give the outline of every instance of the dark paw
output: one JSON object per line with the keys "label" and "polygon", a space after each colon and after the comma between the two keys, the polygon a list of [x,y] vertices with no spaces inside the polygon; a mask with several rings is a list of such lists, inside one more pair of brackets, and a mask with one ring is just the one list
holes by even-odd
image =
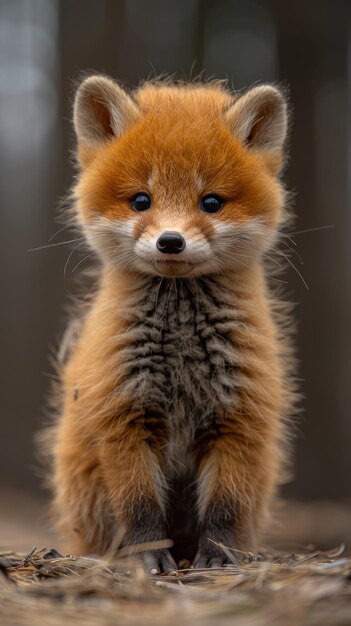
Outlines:
{"label": "dark paw", "polygon": [[[232,564],[236,562],[235,552],[227,548],[234,548],[234,542],[229,542],[227,537],[227,541],[219,541],[214,542],[207,538],[200,539],[198,550],[192,564],[196,569],[209,568],[217,568],[228,564]],[[219,544],[223,543],[223,548]]]}
{"label": "dark paw", "polygon": [[148,573],[153,575],[156,574],[171,572],[177,571],[177,565],[172,556],[168,550],[156,550],[152,551],[148,551],[141,554],[141,557]]}
{"label": "dark paw", "polygon": [[230,563],[230,561],[223,551],[222,554],[213,555],[212,551],[207,551],[209,552],[204,551],[200,552],[200,550],[196,555],[193,562],[193,567],[198,569],[209,568],[219,568],[225,565]]}

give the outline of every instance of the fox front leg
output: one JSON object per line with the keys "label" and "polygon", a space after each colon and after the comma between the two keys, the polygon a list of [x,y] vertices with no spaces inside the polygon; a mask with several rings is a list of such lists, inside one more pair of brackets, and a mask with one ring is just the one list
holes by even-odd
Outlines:
{"label": "fox front leg", "polygon": [[136,546],[136,550],[135,554],[143,560],[146,570],[151,574],[155,574],[177,570],[177,565],[174,560],[168,549],[161,549],[142,551],[138,552],[138,546],[164,540],[168,537],[165,525],[164,513],[158,502],[156,497],[150,497],[140,496],[131,500],[131,509],[129,513],[125,518],[127,532],[125,538],[124,545],[130,547]]}
{"label": "fox front leg", "polygon": [[102,456],[102,463],[111,503],[117,519],[122,523],[125,529],[124,545],[129,547],[136,546],[135,554],[140,554],[148,571],[153,574],[175,570],[177,566],[168,550],[163,549],[138,552],[137,546],[167,539],[166,518],[166,506],[167,486],[162,470],[163,457],[162,452],[165,434],[163,417],[145,411],[141,414],[121,416],[115,422],[114,431],[105,439]]}
{"label": "fox front leg", "polygon": [[[226,416],[223,420],[216,420],[216,428],[202,433],[197,442],[195,457],[197,468],[197,485],[199,538],[198,549],[193,565],[198,568],[218,567],[231,562],[230,552],[247,548],[253,549],[255,540],[255,528],[266,494],[264,488],[265,451],[261,440],[254,435],[246,437],[240,427],[240,418]],[[227,550],[221,549],[221,543]]]}

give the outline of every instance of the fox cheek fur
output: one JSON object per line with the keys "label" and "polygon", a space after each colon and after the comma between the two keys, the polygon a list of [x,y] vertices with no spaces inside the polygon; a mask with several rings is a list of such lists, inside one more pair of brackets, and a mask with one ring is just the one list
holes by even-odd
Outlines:
{"label": "fox cheek fur", "polygon": [[274,245],[284,218],[284,193],[279,179],[287,124],[286,103],[276,87],[262,85],[242,94],[232,94],[220,85],[147,83],[130,96],[111,79],[96,75],[81,83],[73,106],[80,172],[74,191],[76,217],[91,246],[101,258],[100,283],[83,318],[66,363],[60,367],[61,391],[57,422],[49,433],[53,458],[54,519],[75,551],[104,553],[122,533],[124,544],[146,543],[172,537],[175,542],[173,556],[166,550],[149,551],[143,558],[150,572],[166,571],[177,567],[172,557],[189,556],[197,567],[222,565],[228,559],[218,543],[232,549],[253,548],[284,474],[288,454],[286,420],[294,403],[289,343],[277,317],[275,301],[267,285],[264,253]]}

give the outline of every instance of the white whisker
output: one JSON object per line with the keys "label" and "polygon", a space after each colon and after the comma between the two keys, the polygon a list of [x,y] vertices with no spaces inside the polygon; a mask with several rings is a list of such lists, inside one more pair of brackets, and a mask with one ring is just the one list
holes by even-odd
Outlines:
{"label": "white whisker", "polygon": [[309,287],[307,283],[301,273],[296,267],[293,263],[287,256],[282,253],[286,260],[293,269],[294,269],[301,279],[307,290],[309,290]]}
{"label": "white whisker", "polygon": [[74,267],[71,272],[71,273],[75,273],[74,272],[86,259],[95,254],[94,250],[81,259]]}
{"label": "white whisker", "polygon": [[63,275],[64,273],[64,278],[66,278],[66,271],[70,260],[75,251],[82,245],[85,243],[85,239],[82,241],[76,246],[72,249],[66,261],[64,268]]}
{"label": "white whisker", "polygon": [[79,241],[83,241],[85,239],[82,237],[62,242],[58,242],[51,244],[47,244],[39,247],[28,249],[28,252],[38,251],[41,250],[58,246],[65,245]]}
{"label": "white whisker", "polygon": [[298,235],[313,232],[321,230],[325,230],[334,228],[336,226],[333,224],[329,225],[326,225],[313,228],[303,229],[305,230],[296,231],[292,233],[294,235]]}
{"label": "white whisker", "polygon": [[72,228],[72,225],[70,224],[66,226],[65,226],[54,233],[48,240],[48,242],[52,241],[58,234],[70,228]]}

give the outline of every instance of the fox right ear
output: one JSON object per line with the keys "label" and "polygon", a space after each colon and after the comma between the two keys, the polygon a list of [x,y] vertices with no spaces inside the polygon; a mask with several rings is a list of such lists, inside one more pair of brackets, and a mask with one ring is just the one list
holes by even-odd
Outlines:
{"label": "fox right ear", "polygon": [[235,137],[251,150],[259,152],[265,159],[273,174],[277,174],[281,168],[283,161],[284,146],[287,130],[287,105],[282,93],[277,88],[270,85],[262,85],[253,88],[239,97],[227,111],[226,118]]}
{"label": "fox right ear", "polygon": [[77,91],[75,98],[73,120],[78,142],[78,148],[88,149],[97,147],[114,137],[119,137],[128,125],[138,117],[139,111],[137,105],[129,95],[113,80],[102,76],[91,76],[82,82]]}

